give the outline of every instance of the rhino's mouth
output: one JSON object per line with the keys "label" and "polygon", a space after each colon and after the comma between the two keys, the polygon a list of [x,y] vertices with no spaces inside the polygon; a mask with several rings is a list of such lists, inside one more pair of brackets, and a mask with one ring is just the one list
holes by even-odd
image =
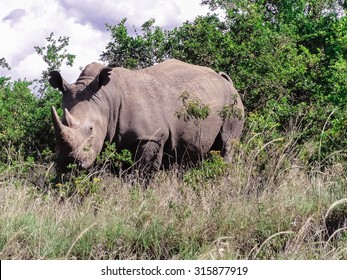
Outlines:
{"label": "rhino's mouth", "polygon": [[91,152],[85,153],[76,153],[72,152],[67,154],[64,151],[58,150],[57,156],[56,158],[57,170],[61,172],[66,172],[70,171],[72,167],[76,167],[78,169],[87,169],[91,167],[94,163],[96,158],[95,153]]}
{"label": "rhino's mouth", "polygon": [[76,162],[81,168],[86,169],[90,168],[93,164],[96,158],[96,155],[93,149],[91,149],[87,151],[83,151],[77,154],[76,158]]}

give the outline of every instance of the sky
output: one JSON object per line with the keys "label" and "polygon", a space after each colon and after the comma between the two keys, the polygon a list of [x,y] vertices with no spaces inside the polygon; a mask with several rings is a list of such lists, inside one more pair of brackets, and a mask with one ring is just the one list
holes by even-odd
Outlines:
{"label": "sky", "polygon": [[166,29],[171,29],[180,25],[187,20],[192,21],[199,15],[205,15],[209,12],[208,7],[200,5],[201,0],[87,0],[80,1],[73,0],[0,0],[0,32],[1,36],[0,47],[0,58],[4,57],[10,66],[11,71],[0,67],[0,76],[9,76],[13,79],[24,79],[31,80],[40,78],[41,72],[48,67],[34,49],[34,46],[44,46],[47,38],[52,31],[56,38],[63,36],[70,37],[68,52],[76,55],[74,67],[62,66],[61,71],[65,79],[70,82],[75,81],[80,72],[79,68],[98,60],[100,55],[111,38],[110,33],[106,30],[105,23],[114,25],[120,22],[122,18],[127,18],[127,25],[140,28],[145,21],[152,18],[156,19],[156,24]]}

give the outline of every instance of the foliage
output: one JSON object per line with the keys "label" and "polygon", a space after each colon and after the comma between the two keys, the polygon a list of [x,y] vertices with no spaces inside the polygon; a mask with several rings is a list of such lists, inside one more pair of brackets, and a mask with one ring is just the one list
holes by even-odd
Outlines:
{"label": "foliage", "polygon": [[68,53],[66,48],[69,44],[69,37],[63,36],[62,38],[61,36],[56,40],[52,32],[46,39],[46,46],[42,47],[36,46],[34,48],[38,54],[42,56],[43,60],[47,63],[48,69],[44,73],[48,76],[49,71],[56,70],[60,69],[64,62],[68,66],[72,66],[74,62],[76,56],[72,54]]}
{"label": "foliage", "polygon": [[52,89],[48,89],[44,98],[39,98],[32,94],[30,87],[31,83],[27,81],[23,81],[19,80],[14,82],[7,80],[3,80],[0,85],[0,113],[1,117],[0,128],[0,141],[1,151],[0,162],[10,164],[12,157],[8,155],[15,155],[16,152],[21,151],[24,158],[30,155],[37,159],[42,159],[49,154],[49,150],[54,151],[54,134],[51,123],[50,107],[60,105],[60,97],[56,95]]}
{"label": "foliage", "polygon": [[76,199],[79,201],[90,195],[97,193],[103,184],[103,179],[106,173],[110,171],[114,172],[117,170],[121,174],[124,167],[128,167],[134,164],[130,151],[126,150],[117,151],[114,143],[109,143],[107,142],[101,154],[97,157],[96,164],[97,168],[93,171],[89,172],[85,170],[80,170],[75,163],[68,166],[69,172],[65,174],[60,174],[54,178],[49,183],[50,189],[59,195],[60,198],[65,199]]}
{"label": "foliage", "polygon": [[183,176],[183,182],[196,189],[198,189],[207,182],[212,181],[216,182],[216,180],[222,176],[225,176],[229,166],[229,164],[224,161],[223,157],[221,157],[219,151],[211,151],[209,157],[205,160],[204,160],[200,166],[191,170],[186,172]]}
{"label": "foliage", "polygon": [[115,144],[116,143],[112,143],[106,142],[104,148],[102,152],[98,157],[97,159],[97,163],[99,166],[103,166],[103,168],[107,167],[111,169],[111,170],[116,169],[122,169],[122,167],[127,166],[132,166],[134,163],[132,159],[132,156],[130,151],[126,149],[120,150],[122,151],[117,151]]}
{"label": "foliage", "polygon": [[59,92],[48,86],[47,80],[49,71],[53,69],[59,69],[65,59],[69,60],[66,63],[71,66],[73,62],[74,56],[67,53],[66,47],[69,41],[67,37],[59,37],[58,41],[54,39],[53,33],[47,38],[48,44],[46,47],[35,47],[38,54],[42,56],[44,60],[48,65],[48,69],[43,71],[41,79],[38,80],[39,86],[36,92],[32,92],[32,82],[24,80],[11,81],[9,78],[0,77],[0,113],[1,117],[0,128],[0,164],[13,164],[15,157],[19,154],[24,158],[29,156],[41,160],[51,155],[54,150],[54,133],[52,125],[50,110],[51,106],[61,108],[61,96]]}
{"label": "foliage", "polygon": [[241,109],[236,106],[237,102],[237,96],[233,95],[231,95],[231,99],[229,103],[229,104],[224,105],[222,109],[219,112],[219,116],[224,120],[230,119],[234,117],[235,117],[240,120],[243,118],[243,117]]}
{"label": "foliage", "polygon": [[11,68],[7,62],[5,58],[0,58],[0,66],[1,68],[5,68],[9,70],[11,69]]}
{"label": "foliage", "polygon": [[42,72],[42,76],[38,81],[40,87],[39,91],[43,96],[48,86],[48,78],[50,71],[55,70],[59,70],[64,62],[68,66],[73,66],[76,55],[68,53],[67,48],[69,44],[69,37],[63,36],[64,37],[59,36],[56,40],[53,31],[46,39],[46,46],[41,47],[35,46],[34,48],[38,55],[40,55],[44,61],[48,66],[48,68]]}
{"label": "foliage", "polygon": [[176,113],[176,115],[178,119],[182,119],[182,117],[185,122],[187,122],[191,119],[200,120],[206,119],[209,115],[210,114],[210,110],[209,106],[203,103],[203,102],[193,95],[193,96],[187,91],[185,91],[181,94],[180,98],[181,98],[183,103],[183,107],[179,109]]}
{"label": "foliage", "polygon": [[142,25],[140,34],[134,29],[135,36],[130,35],[126,26],[126,19],[124,19],[117,25],[113,26],[106,24],[107,28],[111,33],[111,40],[106,47],[106,51],[101,54],[101,60],[106,62],[113,67],[123,67],[133,69],[146,68],[144,67],[152,66],[154,63],[163,61],[168,58],[167,54],[166,31],[164,31],[159,27],[154,25],[155,21],[153,19],[149,20]]}
{"label": "foliage", "polygon": [[[309,141],[315,143],[322,142],[322,148],[319,152],[324,157],[331,153],[346,149],[346,130],[341,128],[347,123],[345,113],[347,101],[345,93],[346,79],[346,72],[342,70],[345,66],[347,54],[345,46],[347,24],[342,1],[324,1],[320,0],[310,1],[292,1],[288,0],[278,1],[243,1],[213,0],[202,2],[214,8],[222,8],[227,12],[221,28],[216,24],[214,33],[224,32],[225,36],[218,43],[225,41],[227,48],[220,48],[219,52],[227,60],[231,58],[230,65],[220,64],[219,60],[213,60],[210,65],[216,69],[221,69],[232,76],[237,87],[243,98],[248,112],[256,116],[255,120],[269,114],[273,122],[277,123],[278,131],[282,133],[289,130],[300,120],[300,125],[305,129],[298,144]],[[248,119],[247,125],[253,126]]]}
{"label": "foliage", "polygon": [[84,170],[80,171],[77,168],[76,164],[72,164],[68,167],[71,171],[70,174],[63,175],[52,180],[53,186],[51,183],[51,190],[53,190],[58,194],[60,198],[65,199],[73,197],[80,200],[89,195],[93,194],[97,192],[101,186],[102,180],[100,177],[94,176],[90,174]]}

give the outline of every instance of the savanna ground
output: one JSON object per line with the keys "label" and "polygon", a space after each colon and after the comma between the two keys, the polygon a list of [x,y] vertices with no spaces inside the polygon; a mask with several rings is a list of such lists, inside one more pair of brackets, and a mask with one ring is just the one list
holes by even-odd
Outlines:
{"label": "savanna ground", "polygon": [[30,162],[19,161],[1,173],[0,182],[0,259],[347,259],[347,198],[347,178],[342,164],[336,163],[324,168],[317,163],[311,164],[300,162],[295,140],[275,139],[262,145],[254,143],[259,135],[248,135],[236,146],[232,164],[225,164],[216,152],[198,168],[184,173],[177,168],[157,174],[148,188],[144,190],[135,175],[130,178],[120,178],[109,173],[104,166],[89,173],[80,173],[67,178],[59,184],[54,181],[53,164],[40,165]]}

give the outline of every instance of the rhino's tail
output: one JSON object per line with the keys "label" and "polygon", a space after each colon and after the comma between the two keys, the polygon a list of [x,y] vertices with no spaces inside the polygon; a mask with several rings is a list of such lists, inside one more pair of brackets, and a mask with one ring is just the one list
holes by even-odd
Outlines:
{"label": "rhino's tail", "polygon": [[230,82],[233,87],[233,82],[231,78],[227,74],[223,72],[219,72],[219,75],[224,78],[229,82]]}

